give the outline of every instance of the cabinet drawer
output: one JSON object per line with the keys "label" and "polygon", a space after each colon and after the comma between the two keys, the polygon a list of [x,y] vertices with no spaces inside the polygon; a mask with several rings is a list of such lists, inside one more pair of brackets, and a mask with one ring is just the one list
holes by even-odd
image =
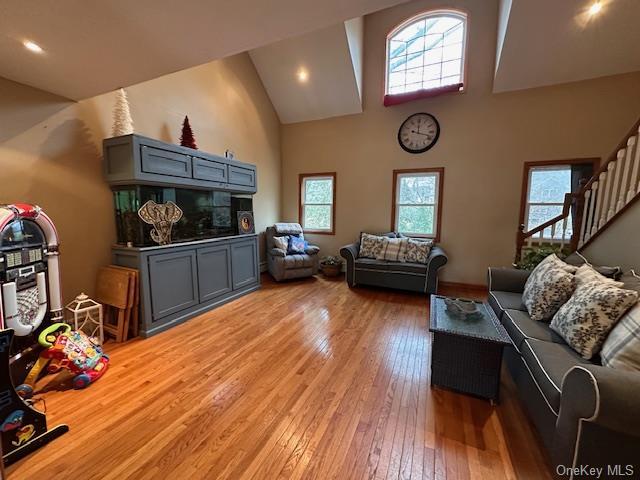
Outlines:
{"label": "cabinet drawer", "polygon": [[203,180],[222,182],[227,182],[228,178],[228,172],[226,164],[201,158],[193,157],[193,178]]}
{"label": "cabinet drawer", "polygon": [[204,302],[218,297],[232,291],[231,264],[230,245],[223,245],[197,249],[198,278],[200,302]]}
{"label": "cabinet drawer", "polygon": [[192,178],[192,170],[191,159],[188,155],[155,148],[144,145],[141,148],[141,153],[142,171],[148,173],[173,176],[177,177]]}
{"label": "cabinet drawer", "polygon": [[229,165],[229,183],[237,185],[247,186],[251,187],[255,187],[255,170]]}
{"label": "cabinet drawer", "polygon": [[155,255],[149,256],[149,278],[150,284],[152,316],[154,321],[199,304],[196,253],[193,249],[189,251]]}

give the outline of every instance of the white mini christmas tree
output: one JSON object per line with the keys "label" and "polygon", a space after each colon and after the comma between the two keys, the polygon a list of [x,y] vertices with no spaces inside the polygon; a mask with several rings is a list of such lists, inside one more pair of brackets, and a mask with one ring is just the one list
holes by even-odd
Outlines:
{"label": "white mini christmas tree", "polygon": [[120,136],[134,133],[133,126],[133,122],[131,117],[127,95],[124,89],[121,88],[116,91],[116,102],[113,115],[113,136]]}

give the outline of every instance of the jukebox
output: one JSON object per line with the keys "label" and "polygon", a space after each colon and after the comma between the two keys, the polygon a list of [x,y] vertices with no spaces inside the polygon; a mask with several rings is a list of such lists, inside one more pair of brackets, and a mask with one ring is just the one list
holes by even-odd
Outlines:
{"label": "jukebox", "polygon": [[58,258],[58,236],[51,219],[36,206],[25,204],[0,206],[0,433],[4,464],[9,465],[69,430],[67,425],[60,425],[48,430],[45,414],[33,407],[33,403],[20,397],[14,386],[23,382],[27,373],[38,358],[41,348],[38,342],[38,334],[52,323],[62,320],[62,310]]}
{"label": "jukebox", "polygon": [[10,359],[12,375],[16,384],[21,383],[26,375],[31,363],[37,359],[38,351],[37,333],[46,326],[62,319],[62,303],[58,259],[58,234],[52,221],[39,207],[26,204],[0,206],[0,328],[5,329],[13,329],[15,333]]}

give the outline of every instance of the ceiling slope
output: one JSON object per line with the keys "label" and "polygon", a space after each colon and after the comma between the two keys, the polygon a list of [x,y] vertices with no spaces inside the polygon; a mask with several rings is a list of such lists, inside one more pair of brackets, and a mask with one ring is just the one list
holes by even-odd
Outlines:
{"label": "ceiling slope", "polygon": [[[152,0],[89,2],[81,0],[65,0],[35,3],[22,0],[3,0],[0,5],[0,76],[72,99],[78,100],[137,83],[332,25],[406,1],[402,0],[270,0],[193,0],[186,2],[175,0]],[[22,43],[26,39],[33,40],[46,50],[44,54],[34,54],[23,48]]]}
{"label": "ceiling slope", "polygon": [[640,70],[640,0],[600,0],[603,9],[596,16],[590,16],[588,11],[594,0],[500,0],[498,36],[494,93],[577,81],[631,72]]}

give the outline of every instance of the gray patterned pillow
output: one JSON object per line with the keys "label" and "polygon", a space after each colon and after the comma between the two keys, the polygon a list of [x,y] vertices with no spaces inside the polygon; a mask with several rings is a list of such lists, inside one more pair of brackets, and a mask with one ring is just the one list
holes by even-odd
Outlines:
{"label": "gray patterned pillow", "polygon": [[586,359],[590,359],[599,352],[608,334],[618,320],[638,299],[638,292],[622,289],[605,283],[595,282],[590,282],[577,287],[570,300],[561,307],[553,318],[550,327],[560,335],[575,350]]}
{"label": "gray patterned pillow", "polygon": [[375,259],[381,254],[384,244],[385,237],[381,236],[373,235],[365,233],[362,233],[361,236],[360,248],[358,256],[360,258],[371,258]]}
{"label": "gray patterned pillow", "polygon": [[407,243],[405,257],[406,262],[420,263],[424,264],[428,263],[429,255],[431,249],[433,245],[433,240],[418,240],[409,238]]}
{"label": "gray patterned pillow", "polygon": [[614,327],[604,342],[601,353],[602,366],[632,371],[640,371],[640,303],[638,303],[627,312]]}
{"label": "gray patterned pillow", "polygon": [[532,320],[539,321],[550,321],[561,306],[570,298],[575,286],[575,282],[573,274],[560,267],[551,257],[556,257],[552,255],[539,264],[532,272],[525,284],[523,295],[523,302]]}

